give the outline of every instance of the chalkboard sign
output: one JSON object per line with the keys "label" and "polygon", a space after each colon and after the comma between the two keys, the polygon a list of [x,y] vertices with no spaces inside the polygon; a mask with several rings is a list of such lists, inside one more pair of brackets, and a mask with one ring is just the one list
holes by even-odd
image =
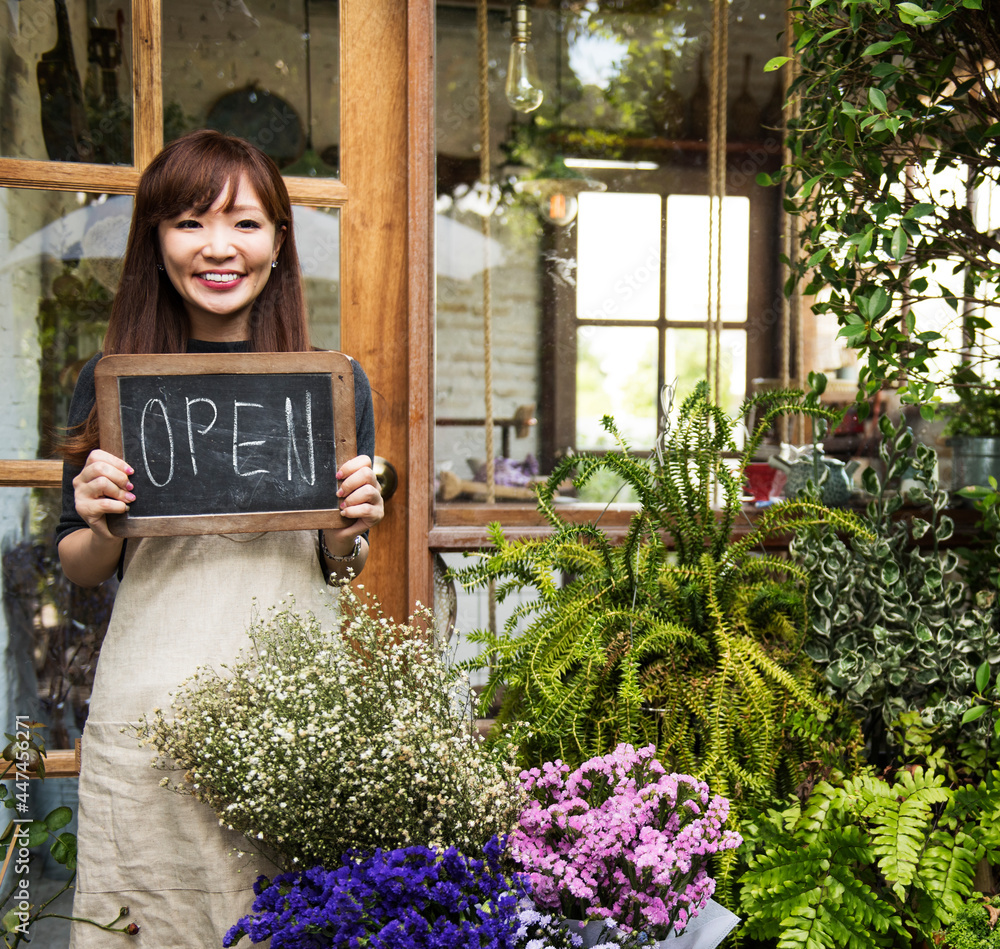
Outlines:
{"label": "chalkboard sign", "polygon": [[109,530],[122,537],[308,529],[342,526],[336,480],[338,466],[356,455],[353,372],[350,358],[340,352],[208,354],[109,356],[98,361],[95,373],[101,448],[125,459],[135,471],[131,478],[136,498],[127,514],[108,516]]}

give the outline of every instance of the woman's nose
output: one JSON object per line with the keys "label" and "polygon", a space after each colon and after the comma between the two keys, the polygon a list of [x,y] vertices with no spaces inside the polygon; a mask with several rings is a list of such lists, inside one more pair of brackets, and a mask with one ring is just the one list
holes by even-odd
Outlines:
{"label": "woman's nose", "polygon": [[210,227],[206,229],[205,244],[202,252],[205,256],[214,259],[226,259],[233,256],[235,252],[228,228]]}

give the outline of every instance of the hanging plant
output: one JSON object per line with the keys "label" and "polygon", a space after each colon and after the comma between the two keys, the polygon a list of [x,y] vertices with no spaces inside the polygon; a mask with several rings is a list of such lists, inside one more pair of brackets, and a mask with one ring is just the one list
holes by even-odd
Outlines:
{"label": "hanging plant", "polygon": [[[828,293],[813,309],[836,314],[842,338],[862,356],[859,397],[869,396],[889,381],[903,381],[903,400],[920,403],[929,418],[936,388],[950,381],[951,359],[934,359],[972,347],[974,368],[989,357],[983,346],[997,338],[991,313],[1000,272],[1000,246],[995,229],[968,207],[967,189],[996,183],[1000,169],[1000,105],[993,72],[1000,59],[1000,11],[978,0],[844,3],[839,0],[816,0],[795,8],[795,58],[799,72],[788,93],[798,109],[787,130],[792,162],[773,176],[758,175],[760,184],[784,182],[785,210],[800,219],[800,249],[787,289],[800,281],[806,294]],[[782,56],[768,65],[777,69],[785,61]],[[933,320],[920,318],[932,310]]]}

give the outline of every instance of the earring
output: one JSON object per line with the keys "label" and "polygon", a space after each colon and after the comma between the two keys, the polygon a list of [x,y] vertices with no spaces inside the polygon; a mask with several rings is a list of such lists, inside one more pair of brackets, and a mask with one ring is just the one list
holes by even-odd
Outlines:
{"label": "earring", "polygon": [[158,271],[163,272],[165,271],[165,265],[161,263],[157,263],[157,267]]}
{"label": "earring", "polygon": [[278,262],[276,258],[275,260],[273,260],[271,265],[272,269],[274,269],[278,266]]}

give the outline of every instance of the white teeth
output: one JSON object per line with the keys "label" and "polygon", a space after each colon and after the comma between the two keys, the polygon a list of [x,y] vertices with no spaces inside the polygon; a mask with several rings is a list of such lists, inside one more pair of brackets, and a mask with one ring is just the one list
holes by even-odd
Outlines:
{"label": "white teeth", "polygon": [[240,274],[234,274],[204,273],[200,275],[204,279],[211,281],[209,282],[225,283],[229,283],[233,282],[239,278]]}

